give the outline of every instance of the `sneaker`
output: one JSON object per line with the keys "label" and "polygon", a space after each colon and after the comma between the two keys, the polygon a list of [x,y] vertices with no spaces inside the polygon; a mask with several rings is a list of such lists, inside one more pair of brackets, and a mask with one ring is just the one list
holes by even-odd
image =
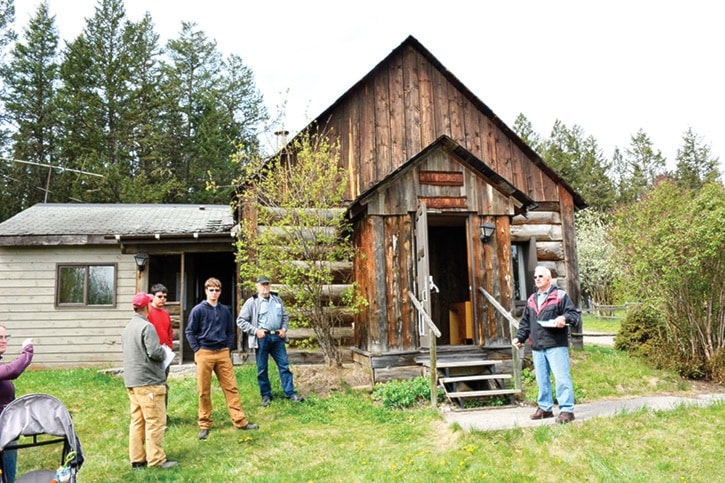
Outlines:
{"label": "sneaker", "polygon": [[545,411],[539,407],[537,407],[536,411],[532,414],[530,415],[530,419],[535,420],[539,420],[547,418],[551,418],[554,416],[552,411]]}
{"label": "sneaker", "polygon": [[179,465],[180,464],[176,461],[171,461],[167,460],[158,467],[162,469],[167,469],[175,467]]}
{"label": "sneaker", "polygon": [[142,469],[147,467],[147,462],[133,462],[131,463],[132,469]]}
{"label": "sneaker", "polygon": [[272,398],[269,396],[263,396],[261,406],[263,407],[267,407],[270,405],[271,401]]}
{"label": "sneaker", "polygon": [[558,424],[565,424],[575,420],[574,414],[570,412],[560,412],[555,421]]}
{"label": "sneaker", "polygon": [[209,434],[209,430],[207,429],[201,429],[198,434],[198,439],[201,440],[205,440],[208,438]]}
{"label": "sneaker", "polygon": [[304,398],[298,394],[295,394],[287,399],[291,400],[289,401],[296,402],[304,402]]}
{"label": "sneaker", "polygon": [[236,429],[243,430],[257,430],[259,429],[259,425],[254,423],[249,422],[244,426]]}

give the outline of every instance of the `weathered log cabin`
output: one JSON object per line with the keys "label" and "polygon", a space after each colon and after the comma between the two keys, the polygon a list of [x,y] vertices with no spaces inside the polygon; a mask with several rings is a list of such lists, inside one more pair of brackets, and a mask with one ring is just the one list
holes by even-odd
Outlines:
{"label": "weathered log cabin", "polygon": [[[353,278],[370,304],[354,318],[354,359],[376,368],[375,358],[386,360],[377,366],[404,365],[429,345],[430,335],[407,294],[412,291],[420,300],[442,333],[436,343],[451,348],[506,346],[511,337],[508,324],[481,292],[482,288],[513,314],[533,288],[532,274],[537,263],[550,267],[559,285],[567,290],[577,305],[580,297],[573,212],[585,206],[584,200],[517,135],[413,37],[409,37],[311,123],[307,128],[323,130],[341,145],[341,161],[348,174],[348,211],[354,226],[354,242],[359,252],[353,264]],[[493,227],[490,240],[481,230]]]}

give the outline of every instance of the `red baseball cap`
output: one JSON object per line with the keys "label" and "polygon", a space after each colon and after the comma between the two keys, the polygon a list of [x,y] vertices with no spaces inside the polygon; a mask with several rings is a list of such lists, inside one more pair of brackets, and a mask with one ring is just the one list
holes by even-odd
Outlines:
{"label": "red baseball cap", "polygon": [[133,298],[132,302],[134,309],[137,309],[145,307],[149,304],[151,298],[148,293],[138,292]]}

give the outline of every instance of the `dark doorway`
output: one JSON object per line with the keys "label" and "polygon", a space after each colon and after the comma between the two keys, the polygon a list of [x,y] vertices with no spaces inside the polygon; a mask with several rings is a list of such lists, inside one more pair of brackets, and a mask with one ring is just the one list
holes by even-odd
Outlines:
{"label": "dark doorway", "polygon": [[473,317],[470,311],[470,288],[467,248],[466,217],[435,217],[429,215],[429,225],[428,230],[430,259],[430,272],[434,282],[438,288],[438,293],[431,293],[431,316],[441,332],[438,343],[442,345],[473,343],[472,329],[473,321],[469,321],[470,326],[467,333],[466,318],[466,302],[468,302],[469,317]]}
{"label": "dark doorway", "polygon": [[[206,298],[204,286],[206,280],[213,277],[221,281],[222,289],[219,302],[229,308],[235,320],[237,315],[237,290],[235,261],[233,253],[214,253],[185,253],[184,295],[182,327],[185,327],[191,309]],[[182,333],[183,347],[183,362],[193,362],[193,353]]]}

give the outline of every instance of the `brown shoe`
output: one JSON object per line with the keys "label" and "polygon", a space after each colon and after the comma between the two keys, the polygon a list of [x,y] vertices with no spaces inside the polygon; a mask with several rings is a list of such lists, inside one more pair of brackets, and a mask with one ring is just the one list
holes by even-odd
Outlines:
{"label": "brown shoe", "polygon": [[530,419],[535,420],[539,420],[547,418],[551,418],[554,416],[552,411],[545,411],[539,407],[537,407],[537,409],[534,413],[530,415]]}
{"label": "brown shoe", "polygon": [[555,421],[558,424],[565,424],[575,420],[575,417],[573,413],[569,412],[560,412]]}

